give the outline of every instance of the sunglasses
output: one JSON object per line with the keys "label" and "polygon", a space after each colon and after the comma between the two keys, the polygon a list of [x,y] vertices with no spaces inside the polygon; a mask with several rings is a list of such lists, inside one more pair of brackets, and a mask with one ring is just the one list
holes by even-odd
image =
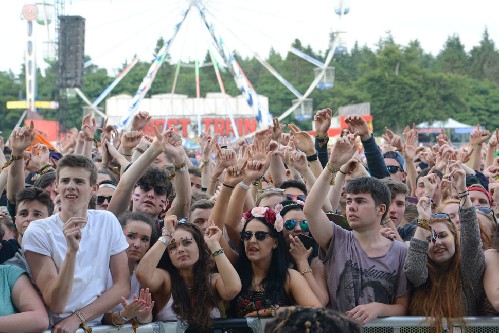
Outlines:
{"label": "sunglasses", "polygon": [[99,205],[101,205],[105,202],[103,201],[107,200],[109,204],[110,200],[111,202],[112,196],[97,196],[96,203]]}
{"label": "sunglasses", "polygon": [[488,207],[476,207],[477,211],[478,211],[486,215],[490,218],[492,218],[495,223],[497,224],[498,222],[494,212],[493,209],[492,209]]}
{"label": "sunglasses", "polygon": [[258,191],[257,192],[261,194],[264,193],[270,192],[274,193],[280,193],[284,192],[284,189],[272,187],[268,187],[270,188],[262,189],[258,189]]}
{"label": "sunglasses", "polygon": [[435,213],[437,214],[432,214],[432,219],[439,220],[447,220],[452,221],[449,215],[450,214],[444,213]]}
{"label": "sunglasses", "polygon": [[306,196],[304,195],[295,195],[287,194],[286,197],[287,200],[294,201],[299,200],[305,202],[306,198]]}
{"label": "sunglasses", "polygon": [[399,166],[394,166],[390,165],[392,166],[387,166],[387,169],[389,173],[394,174],[398,172],[399,171],[403,172],[403,168]]}
{"label": "sunglasses", "polygon": [[149,184],[142,184],[144,185],[140,185],[140,187],[143,191],[148,192],[152,189],[154,189],[155,194],[161,196],[166,194],[166,188],[165,188],[161,186],[153,186]]}
{"label": "sunglasses", "polygon": [[[295,229],[297,224],[297,221],[293,219],[289,219],[291,220],[286,220],[284,223],[284,228],[285,226],[286,230],[291,231]],[[303,220],[299,222],[301,230],[305,232],[307,232],[309,231],[308,222],[307,220]]]}
{"label": "sunglasses", "polygon": [[267,236],[271,236],[270,232],[258,231],[254,233],[250,231],[245,231],[240,233],[241,237],[241,240],[245,240],[248,241],[252,239],[253,235],[255,235],[255,239],[258,241],[263,241]]}

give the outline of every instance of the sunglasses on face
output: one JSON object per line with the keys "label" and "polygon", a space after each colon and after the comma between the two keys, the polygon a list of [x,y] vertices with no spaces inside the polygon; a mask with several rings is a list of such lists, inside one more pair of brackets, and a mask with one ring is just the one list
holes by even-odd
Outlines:
{"label": "sunglasses on face", "polygon": [[266,237],[272,235],[268,232],[260,231],[258,231],[254,233],[250,231],[245,231],[240,233],[242,241],[248,241],[252,239],[253,235],[255,235],[255,239],[258,241],[263,241]]}
{"label": "sunglasses on face", "polygon": [[398,172],[399,171],[403,172],[403,168],[399,166],[387,166],[387,169],[389,173],[394,174]]}
{"label": "sunglasses on face", "polygon": [[139,187],[145,192],[148,192],[152,189],[154,189],[155,194],[159,196],[165,195],[166,194],[166,190],[164,187],[160,186],[153,186],[149,184],[144,184]]}
{"label": "sunglasses on face", "polygon": [[[286,230],[291,231],[295,229],[297,224],[297,221],[293,219],[289,219],[291,220],[286,220],[284,223],[284,228],[285,226]],[[303,220],[299,222],[301,230],[305,232],[307,232],[309,231],[308,222],[307,220]]]}
{"label": "sunglasses on face", "polygon": [[112,196],[97,196],[96,203],[99,205],[101,205],[105,202],[103,201],[107,200],[109,204],[110,200],[111,202]]}
{"label": "sunglasses on face", "polygon": [[297,195],[287,194],[286,197],[287,200],[294,201],[299,200],[304,202],[306,198],[306,196],[304,195]]}

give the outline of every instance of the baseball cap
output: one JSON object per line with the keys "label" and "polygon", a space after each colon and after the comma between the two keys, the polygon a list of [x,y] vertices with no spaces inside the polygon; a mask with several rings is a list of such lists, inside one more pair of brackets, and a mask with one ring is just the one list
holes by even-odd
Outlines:
{"label": "baseball cap", "polygon": [[384,158],[391,158],[396,160],[405,172],[406,172],[406,168],[405,161],[403,157],[399,152],[394,150],[392,150],[385,152],[383,155]]}

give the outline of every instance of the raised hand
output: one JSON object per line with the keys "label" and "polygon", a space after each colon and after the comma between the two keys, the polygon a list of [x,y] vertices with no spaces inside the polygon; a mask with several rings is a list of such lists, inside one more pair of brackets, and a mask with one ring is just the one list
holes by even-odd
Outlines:
{"label": "raised hand", "polygon": [[244,179],[244,175],[243,171],[246,166],[247,162],[245,159],[243,159],[238,161],[238,164],[237,164],[233,166],[229,166],[226,170],[226,172],[224,178],[224,184],[226,184],[230,186],[235,186]]}
{"label": "raised hand", "polygon": [[490,147],[495,147],[492,149],[496,149],[496,148],[499,142],[499,129],[496,129],[493,135],[490,137],[489,144]]}
{"label": "raised hand", "polygon": [[210,219],[209,221],[209,225],[205,232],[204,237],[204,239],[208,247],[211,251],[218,250],[220,247],[220,239],[222,235],[222,231],[215,225],[214,221]]}
{"label": "raised hand", "polygon": [[49,163],[49,150],[47,146],[43,144],[39,143],[38,143],[32,147],[31,152],[31,162],[32,162],[34,166],[36,166],[38,170]]}
{"label": "raised hand", "polygon": [[450,140],[446,134],[444,129],[442,127],[441,132],[436,138],[439,145],[440,146],[444,144],[448,144],[451,145],[451,141]]}
{"label": "raised hand", "polygon": [[290,163],[291,161],[291,166],[292,166],[301,173],[307,170],[308,166],[308,162],[306,158],[306,154],[302,152],[295,150],[291,153]]}
{"label": "raised hand", "polygon": [[489,131],[480,129],[480,125],[478,123],[476,127],[470,135],[469,142],[471,146],[481,146],[485,141],[489,139],[491,135]]}
{"label": "raised hand", "polygon": [[430,197],[422,196],[419,200],[416,206],[417,208],[418,214],[420,218],[428,220],[431,218],[432,212],[431,203],[431,199]]}
{"label": "raised hand", "polygon": [[354,155],[347,163],[343,164],[340,168],[341,172],[347,174],[351,175],[352,178],[358,178],[366,176],[370,176],[369,175],[366,169],[361,162],[358,156]]}
{"label": "raised hand", "polygon": [[349,134],[349,135],[338,138],[331,151],[330,155],[329,164],[333,167],[337,169],[341,167],[342,165],[346,163],[352,158],[356,151],[358,147],[355,138],[355,134]]}
{"label": "raised hand", "polygon": [[271,134],[271,136],[272,140],[277,141],[279,140],[283,132],[285,125],[281,125],[278,118],[273,118],[273,125],[269,127]]}
{"label": "raised hand", "polygon": [[10,145],[13,151],[13,155],[17,155],[18,156],[22,154],[24,150],[32,144],[35,138],[36,134],[34,130],[34,126],[32,120],[29,127],[16,128],[12,133],[10,139]]}
{"label": "raised hand", "polygon": [[165,153],[171,157],[174,165],[178,165],[182,164],[185,160],[185,151],[182,144],[182,140],[179,134],[172,129],[168,129],[167,131],[160,135],[161,137],[161,143],[164,154]]}
{"label": "raised hand", "polygon": [[392,131],[386,127],[385,128],[385,134],[382,136],[385,141],[391,146],[397,149],[397,151],[401,152],[404,150],[404,146],[402,142],[401,137],[397,135]]}
{"label": "raised hand", "polygon": [[434,173],[432,168],[432,170],[425,176],[420,178],[419,181],[420,182],[422,181],[424,185],[425,190],[424,195],[426,197],[432,198],[437,188],[438,184],[437,180],[438,176]]}
{"label": "raised hand", "polygon": [[364,118],[361,117],[363,116],[355,115],[351,115],[353,116],[348,116],[345,120],[345,122],[348,126],[350,133],[356,134],[360,136],[362,141],[363,140],[368,140],[371,136],[368,125]]}
{"label": "raised hand", "polygon": [[122,145],[123,151],[130,151],[138,145],[142,139],[143,133],[142,131],[132,131],[125,133],[122,137]]}
{"label": "raised hand", "polygon": [[308,156],[315,154],[315,148],[313,139],[309,133],[300,130],[297,126],[293,124],[289,124],[288,126],[290,130],[291,134],[291,142],[293,142],[296,148],[303,152]]}
{"label": "raised hand", "polygon": [[148,112],[144,111],[140,111],[133,117],[131,125],[131,130],[134,131],[142,131],[147,125],[151,118],[151,117]]}
{"label": "raised hand", "polygon": [[450,171],[450,179],[452,186],[456,189],[458,194],[461,193],[465,192],[467,190],[466,183],[466,174],[460,163],[461,162],[454,162],[456,163],[452,163],[449,167]]}
{"label": "raised hand", "polygon": [[95,118],[93,117],[91,113],[88,113],[82,120],[82,124],[81,131],[83,132],[85,139],[89,140],[93,140],[95,133],[97,129],[96,122]]}
{"label": "raised hand", "polygon": [[170,236],[170,238],[175,231],[175,230],[178,223],[178,220],[176,215],[168,215],[163,218],[164,223],[164,226],[161,231],[162,231],[162,236],[166,236],[164,237]]}
{"label": "raised hand", "polygon": [[331,125],[332,117],[332,111],[330,108],[326,108],[316,112],[314,116],[314,127],[316,131],[317,134],[321,136],[326,136]]}
{"label": "raised hand", "polygon": [[110,141],[106,138],[102,138],[101,142],[101,146],[102,164],[105,165],[109,165],[109,163],[113,160],[113,156],[110,151],[110,147],[114,148],[115,149],[109,142]]}

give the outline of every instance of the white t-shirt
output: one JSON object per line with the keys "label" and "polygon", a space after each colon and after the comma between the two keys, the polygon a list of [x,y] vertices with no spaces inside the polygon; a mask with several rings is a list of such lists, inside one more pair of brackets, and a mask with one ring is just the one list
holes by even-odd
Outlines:
{"label": "white t-shirt", "polygon": [[[49,309],[50,326],[90,304],[107,290],[107,285],[110,263],[110,257],[125,250],[129,247],[118,220],[111,212],[100,210],[87,210],[87,224],[81,231],[81,238],[76,258],[73,288],[66,305],[64,313],[59,315],[52,313]],[[48,218],[31,222],[24,235],[22,248],[23,252],[30,251],[51,257],[54,261],[57,271],[60,271],[67,252],[67,244],[63,232],[63,222],[57,213]],[[100,324],[102,316],[98,316],[88,325],[96,325]]]}

